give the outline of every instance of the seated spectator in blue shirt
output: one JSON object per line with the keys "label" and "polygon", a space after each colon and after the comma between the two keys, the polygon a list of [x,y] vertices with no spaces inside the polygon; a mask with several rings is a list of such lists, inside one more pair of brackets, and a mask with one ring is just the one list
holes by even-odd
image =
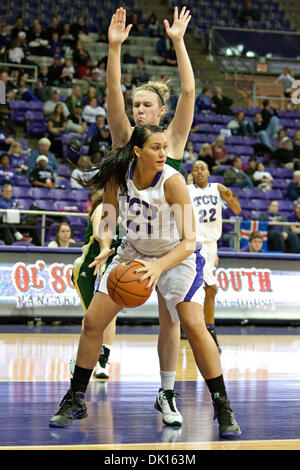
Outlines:
{"label": "seated spectator in blue shirt", "polygon": [[10,157],[11,161],[11,166],[17,174],[25,174],[28,170],[28,157],[26,153],[25,154],[21,143],[22,142],[16,141],[14,141],[11,145],[8,153]]}
{"label": "seated spectator in blue shirt", "polygon": [[105,122],[105,117],[102,115],[97,115],[96,118],[96,122],[89,125],[86,138],[87,138],[87,142],[89,145],[93,137],[97,135],[100,130],[103,129],[106,123]]}
{"label": "seated spectator in blue shirt", "polygon": [[249,245],[245,247],[240,250],[242,252],[258,253],[262,252],[263,240],[263,236],[260,232],[256,231],[254,232],[252,232],[249,238]]}
{"label": "seated spectator in blue shirt", "polygon": [[[3,213],[0,213],[0,218],[1,224],[0,231],[1,237],[7,245],[11,245],[17,241],[31,242],[32,238],[25,237],[18,231],[17,226],[20,221],[13,223],[8,220],[4,221],[4,217]],[[16,201],[12,199],[13,193],[13,187],[10,183],[5,183],[2,187],[1,193],[0,204],[0,209],[5,209],[7,210],[12,209],[16,210],[18,209],[22,209],[22,206]]]}
{"label": "seated spectator in blue shirt", "polygon": [[212,94],[211,89],[207,87],[203,87],[202,92],[198,97],[196,101],[195,105],[197,112],[209,113],[213,112],[216,107],[212,100]]}
{"label": "seated spectator in blue shirt", "polygon": [[7,154],[2,154],[0,157],[0,184],[3,184],[5,181],[13,183],[16,177],[16,174],[14,170],[11,166],[10,156]]}
{"label": "seated spectator in blue shirt", "polygon": [[235,118],[227,124],[227,128],[231,131],[232,135],[250,136],[254,134],[254,125],[252,122],[245,119],[245,114],[243,111],[239,111],[235,114]]}
{"label": "seated spectator in blue shirt", "polygon": [[[299,237],[286,226],[284,225],[268,225],[268,251],[277,251],[291,253],[300,253],[300,246]],[[283,215],[278,212],[279,206],[278,202],[274,200],[270,202],[267,212],[260,215],[259,220],[271,222],[287,222],[287,218]]]}
{"label": "seated spectator in blue shirt", "polygon": [[48,160],[47,166],[47,170],[51,170],[56,178],[57,174],[58,176],[58,164],[56,159],[54,155],[49,151],[51,144],[50,140],[47,138],[43,138],[38,141],[38,150],[33,150],[29,158],[29,169],[28,173],[30,174],[33,169],[38,167],[36,161],[38,156],[43,155],[47,156]]}
{"label": "seated spectator in blue shirt", "polygon": [[[294,213],[288,217],[288,221],[291,222],[296,222],[300,224],[300,205],[300,201],[296,203],[296,204]],[[300,225],[299,226],[295,225],[291,225],[293,226],[290,226],[290,230],[294,233],[298,235],[298,236],[300,240]]]}
{"label": "seated spectator in blue shirt", "polygon": [[293,176],[294,181],[289,184],[287,188],[287,198],[292,201],[293,201],[297,200],[300,196],[300,170],[296,170],[298,171],[294,171]]}

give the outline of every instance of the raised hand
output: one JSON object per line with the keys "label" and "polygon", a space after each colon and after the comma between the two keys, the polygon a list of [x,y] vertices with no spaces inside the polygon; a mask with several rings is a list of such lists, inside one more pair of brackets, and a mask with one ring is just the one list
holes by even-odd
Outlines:
{"label": "raised hand", "polygon": [[126,10],[121,7],[116,10],[112,17],[108,31],[108,39],[110,44],[122,44],[128,37],[130,31],[132,27],[132,23],[126,27]]}
{"label": "raised hand", "polygon": [[168,35],[171,40],[174,41],[183,39],[186,29],[191,18],[190,11],[191,10],[186,10],[186,7],[184,6],[181,11],[179,15],[178,12],[178,7],[175,7],[174,12],[174,18],[173,25],[170,27],[168,20],[165,19],[164,22],[165,28]]}

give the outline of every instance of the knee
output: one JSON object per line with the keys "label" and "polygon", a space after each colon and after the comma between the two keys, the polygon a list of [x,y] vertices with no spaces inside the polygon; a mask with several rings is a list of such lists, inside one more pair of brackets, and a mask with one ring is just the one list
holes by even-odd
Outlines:
{"label": "knee", "polygon": [[191,318],[187,319],[181,320],[181,324],[184,331],[188,339],[197,339],[201,338],[201,336],[205,334],[206,330],[206,327],[204,321],[196,321]]}

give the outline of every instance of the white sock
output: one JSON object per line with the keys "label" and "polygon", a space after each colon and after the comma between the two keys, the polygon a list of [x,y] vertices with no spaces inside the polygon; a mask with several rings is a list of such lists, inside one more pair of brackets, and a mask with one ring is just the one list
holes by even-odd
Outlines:
{"label": "white sock", "polygon": [[161,388],[165,390],[173,390],[174,388],[176,373],[176,371],[160,371],[161,379]]}

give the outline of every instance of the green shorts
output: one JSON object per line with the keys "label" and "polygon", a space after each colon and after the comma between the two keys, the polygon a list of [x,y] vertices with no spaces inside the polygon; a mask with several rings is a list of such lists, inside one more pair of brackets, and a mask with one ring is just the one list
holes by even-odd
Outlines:
{"label": "green shorts", "polygon": [[[88,267],[94,260],[97,255],[95,251],[93,243],[95,243],[94,241],[83,247],[83,252],[81,256],[77,258],[74,262],[72,274],[72,280],[74,285],[81,300],[84,311],[86,312],[90,304],[94,294],[94,286],[96,278],[94,274],[94,268],[90,268]],[[112,261],[115,255],[116,255],[117,249],[122,240],[118,239],[112,243],[111,247],[115,248],[115,252],[107,260],[103,273]]]}

